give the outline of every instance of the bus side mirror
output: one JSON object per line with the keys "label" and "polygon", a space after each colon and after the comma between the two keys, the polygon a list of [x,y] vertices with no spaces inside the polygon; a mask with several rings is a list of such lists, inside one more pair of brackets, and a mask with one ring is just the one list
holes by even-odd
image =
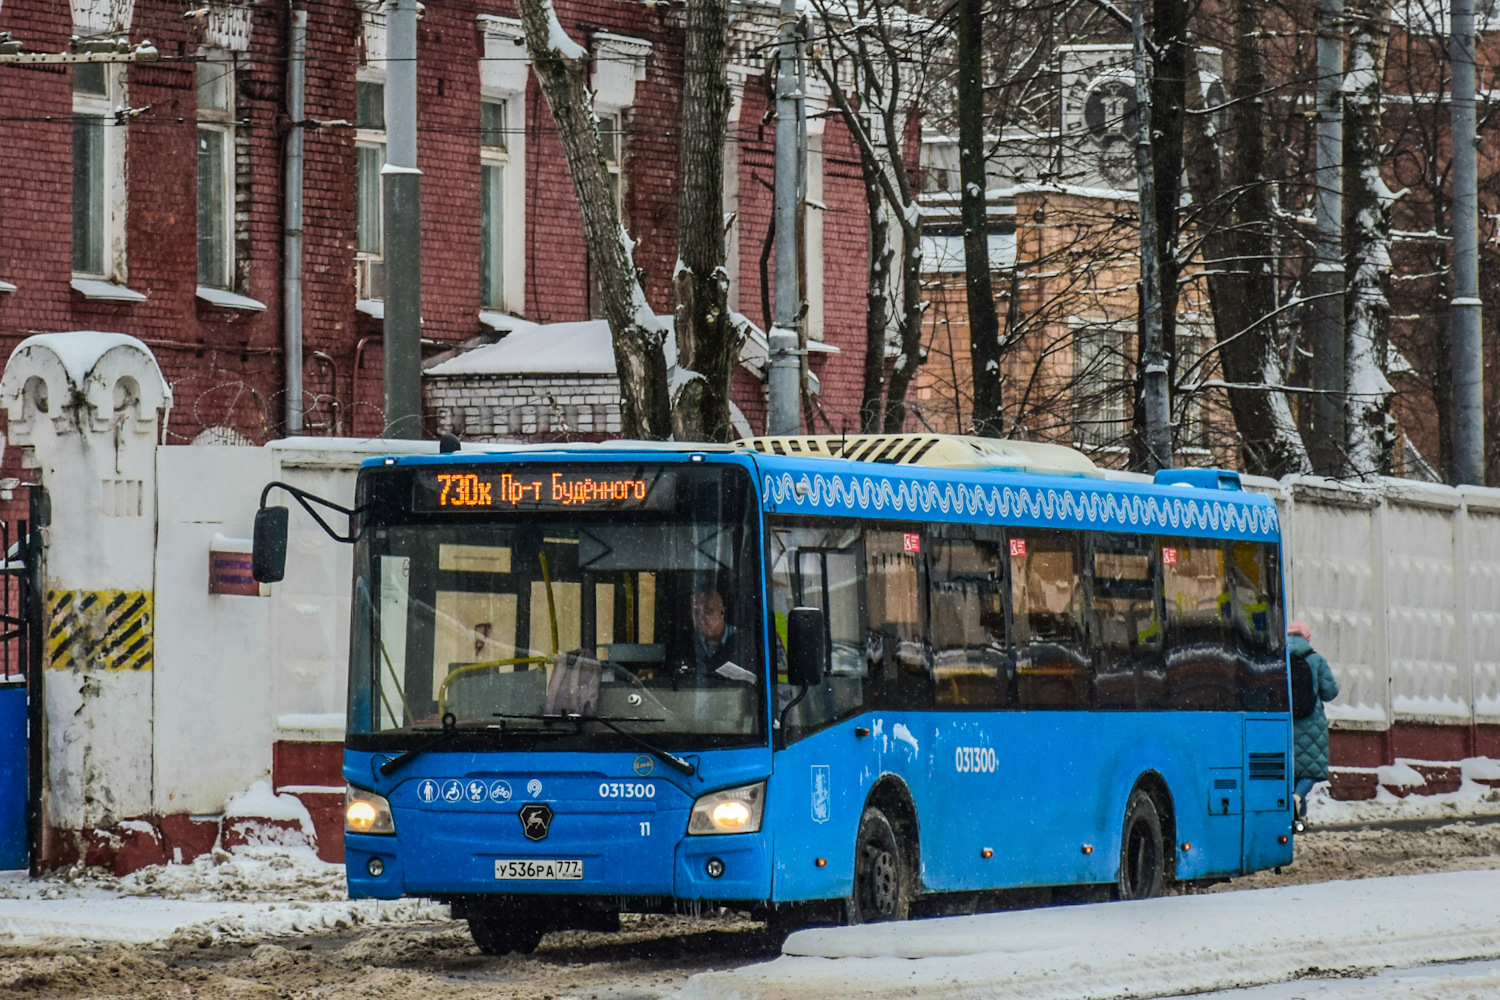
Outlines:
{"label": "bus side mirror", "polygon": [[289,509],[283,506],[261,508],[256,513],[254,525],[252,556],[252,575],[256,582],[263,583],[280,582],[284,577],[288,537]]}
{"label": "bus side mirror", "polygon": [[789,684],[796,686],[817,686],[821,681],[826,658],[825,639],[826,634],[824,612],[820,609],[808,607],[798,607],[789,612],[787,622],[788,626],[787,673]]}

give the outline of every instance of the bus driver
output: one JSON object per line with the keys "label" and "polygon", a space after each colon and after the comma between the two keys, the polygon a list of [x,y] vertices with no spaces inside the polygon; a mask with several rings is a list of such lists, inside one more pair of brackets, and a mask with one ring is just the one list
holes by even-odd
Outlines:
{"label": "bus driver", "polygon": [[706,588],[694,593],[691,600],[691,611],[693,627],[694,673],[701,680],[712,674],[729,680],[754,683],[757,676],[737,661],[740,643],[736,640],[737,630],[727,623],[723,598],[716,589]]}

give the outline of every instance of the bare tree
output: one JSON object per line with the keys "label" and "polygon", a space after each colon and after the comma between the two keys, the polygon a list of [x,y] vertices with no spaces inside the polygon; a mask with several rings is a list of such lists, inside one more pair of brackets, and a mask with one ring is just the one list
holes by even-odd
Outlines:
{"label": "bare tree", "polygon": [[[918,193],[908,168],[910,131],[926,79],[924,71],[929,57],[945,36],[935,24],[912,14],[895,0],[812,0],[821,39],[812,62],[830,92],[831,100],[859,150],[872,227],[864,394],[861,406],[862,431],[900,432],[906,422],[908,389],[922,362],[922,227]],[[875,379],[877,358],[883,379],[887,331],[875,325],[879,316],[891,316],[899,351],[883,390]],[[887,226],[900,235],[900,252],[893,275],[890,270],[892,240],[875,241]]]}
{"label": "bare tree", "polygon": [[1344,178],[1344,243],[1346,250],[1346,352],[1348,396],[1345,401],[1345,427],[1347,462],[1351,473],[1360,476],[1390,472],[1394,436],[1390,408],[1392,388],[1386,376],[1390,305],[1386,290],[1391,270],[1391,209],[1396,199],[1383,180],[1383,96],[1393,0],[1367,0],[1350,8],[1350,63],[1345,83]]}
{"label": "bare tree", "polygon": [[667,369],[664,350],[665,334],[646,300],[633,263],[633,243],[625,231],[611,190],[597,115],[588,86],[589,53],[562,29],[550,0],[517,0],[531,63],[547,102],[564,150],[583,223],[585,239],[602,312],[610,328],[621,393],[622,428],[628,438],[665,439],[672,433]]}
{"label": "bare tree", "polygon": [[1207,106],[1194,48],[1188,47],[1188,115],[1184,130],[1185,163],[1192,197],[1192,222],[1199,231],[1220,358],[1229,391],[1230,407],[1240,434],[1242,465],[1252,473],[1276,476],[1307,471],[1311,465],[1289,402],[1280,388],[1284,380],[1284,365],[1277,340],[1282,313],[1278,299],[1276,231],[1277,219],[1273,193],[1265,105],[1270,85],[1261,19],[1262,7],[1253,0],[1230,0],[1224,109]]}
{"label": "bare tree", "polygon": [[729,386],[741,338],[729,318],[723,206],[724,147],[731,101],[727,72],[729,0],[697,0],[687,5],[678,189],[678,230],[679,262],[673,276],[679,378],[672,405],[675,436],[680,440],[729,440],[734,436],[730,418]]}
{"label": "bare tree", "polygon": [[964,244],[966,298],[973,383],[973,427],[980,436],[1001,436],[1004,424],[1002,386],[1000,326],[991,278],[986,167],[988,151],[984,133],[984,0],[957,0],[955,11],[957,22],[957,80],[956,97],[959,140],[960,194]]}

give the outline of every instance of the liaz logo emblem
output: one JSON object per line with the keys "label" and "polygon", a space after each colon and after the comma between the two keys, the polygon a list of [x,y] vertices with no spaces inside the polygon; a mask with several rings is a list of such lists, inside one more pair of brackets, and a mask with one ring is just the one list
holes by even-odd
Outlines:
{"label": "liaz logo emblem", "polygon": [[641,754],[636,757],[633,764],[633,768],[636,774],[643,777],[648,776],[654,771],[654,762],[653,758],[645,754]]}
{"label": "liaz logo emblem", "polygon": [[528,803],[520,809],[519,815],[525,837],[533,841],[539,841],[547,838],[553,814],[549,806],[543,803]]}

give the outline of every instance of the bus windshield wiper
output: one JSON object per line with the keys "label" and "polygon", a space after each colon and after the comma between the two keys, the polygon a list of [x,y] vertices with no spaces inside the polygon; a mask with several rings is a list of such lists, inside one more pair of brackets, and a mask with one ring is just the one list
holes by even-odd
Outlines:
{"label": "bus windshield wiper", "polygon": [[582,722],[587,721],[601,723],[616,733],[662,760],[670,766],[687,776],[693,776],[697,770],[692,763],[676,755],[655,746],[646,740],[621,728],[615,722],[660,721],[630,718],[623,718],[616,720],[607,717],[594,715],[590,716],[571,713],[566,718]]}
{"label": "bus windshield wiper", "polygon": [[443,727],[442,732],[429,742],[406,751],[393,758],[389,758],[380,764],[378,769],[383,776],[389,776],[423,753],[440,750],[451,744],[459,733],[456,717],[451,713],[446,713],[442,720]]}
{"label": "bus windshield wiper", "polygon": [[531,715],[514,715],[503,713],[493,713],[500,718],[523,719],[548,723],[557,721],[584,722],[597,722],[604,725],[619,735],[655,756],[685,775],[692,776],[697,772],[692,763],[676,755],[657,747],[648,741],[619,727],[616,722],[661,722],[666,720],[658,718],[621,717],[613,718],[575,713]]}

